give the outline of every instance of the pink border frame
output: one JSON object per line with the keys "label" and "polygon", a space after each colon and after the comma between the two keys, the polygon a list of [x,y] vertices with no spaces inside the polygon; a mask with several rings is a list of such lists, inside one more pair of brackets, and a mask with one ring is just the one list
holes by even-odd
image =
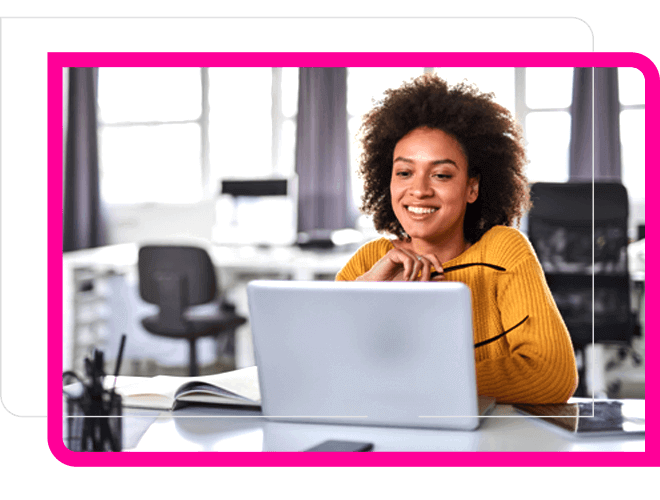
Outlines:
{"label": "pink border frame", "polygon": [[[62,332],[63,318],[62,275],[63,270],[62,249],[63,67],[223,67],[451,67],[635,67],[644,74],[646,97],[646,138],[656,137],[660,131],[657,120],[660,88],[658,69],[647,57],[635,53],[48,53],[48,382],[48,442],[51,452],[62,463],[73,466],[346,466],[648,466],[660,465],[655,415],[656,373],[646,370],[647,416],[646,451],[642,453],[618,452],[605,453],[517,452],[454,453],[438,452],[337,453],[176,452],[80,453],[70,451],[64,445],[62,435],[62,406],[61,383],[63,352]],[[646,140],[646,164],[655,165],[660,163],[659,149],[656,140]],[[653,305],[658,294],[655,279],[646,283],[646,301]],[[657,351],[658,339],[649,334],[646,339],[646,351],[653,356]],[[657,198],[646,199],[646,212],[654,217],[658,208]],[[646,319],[646,330],[655,332],[656,318],[653,308],[649,308],[650,313]],[[652,186],[657,175],[657,169],[647,169],[647,185]],[[656,233],[647,231],[648,248],[655,249]],[[655,260],[650,259],[648,274],[656,276]]]}

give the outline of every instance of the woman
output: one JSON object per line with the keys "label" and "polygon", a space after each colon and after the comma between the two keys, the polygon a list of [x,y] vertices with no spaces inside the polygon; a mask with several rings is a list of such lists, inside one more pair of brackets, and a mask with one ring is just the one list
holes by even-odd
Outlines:
{"label": "woman", "polygon": [[520,131],[510,112],[493,101],[491,96],[465,84],[450,87],[436,75],[424,75],[397,89],[387,91],[383,100],[366,116],[361,130],[363,150],[360,171],[365,183],[362,211],[371,215],[376,229],[390,233],[395,238],[381,238],[364,245],[337,275],[337,281],[461,281],[472,291],[476,370],[478,394],[495,397],[499,402],[542,404],[566,402],[577,386],[577,373],[573,349],[567,330],[545,281],[543,272],[533,249],[524,235],[512,227],[529,207],[529,192],[524,170],[526,159]]}

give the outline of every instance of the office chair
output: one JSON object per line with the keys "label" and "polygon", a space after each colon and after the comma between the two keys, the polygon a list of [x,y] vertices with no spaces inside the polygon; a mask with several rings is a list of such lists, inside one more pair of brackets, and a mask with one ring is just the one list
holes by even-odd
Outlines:
{"label": "office chair", "polygon": [[567,326],[575,349],[582,354],[585,361],[580,369],[580,384],[575,396],[587,396],[585,374],[586,366],[585,348],[592,343],[592,323],[594,343],[630,344],[636,325],[634,314],[631,309],[630,286],[627,252],[628,198],[626,189],[622,184],[597,182],[593,183],[535,183],[531,187],[532,208],[529,213],[528,222],[529,239],[537,253],[550,289]]}
{"label": "office chair", "polygon": [[159,306],[158,314],[144,318],[141,322],[145,329],[152,334],[164,337],[186,339],[189,344],[189,376],[199,376],[199,368],[197,363],[196,342],[198,338],[210,336],[217,337],[221,335],[232,336],[236,328],[245,323],[247,319],[234,313],[234,306],[221,299],[217,314],[204,316],[192,315],[188,307],[213,302],[218,293],[214,267],[206,251],[200,248],[181,246],[144,246],[139,250],[138,263],[140,296],[145,301]]}

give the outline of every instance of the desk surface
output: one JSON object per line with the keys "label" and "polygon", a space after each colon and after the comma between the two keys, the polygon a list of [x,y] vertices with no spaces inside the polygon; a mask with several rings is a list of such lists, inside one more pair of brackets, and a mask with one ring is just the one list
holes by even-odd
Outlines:
{"label": "desk surface", "polygon": [[510,405],[498,405],[491,416],[485,417],[477,431],[461,431],[395,428],[279,422],[266,420],[259,411],[205,407],[191,407],[171,412],[154,412],[126,409],[123,427],[132,437],[126,445],[127,451],[302,451],[328,439],[374,442],[374,451],[645,451],[645,435],[626,437],[575,437],[542,421],[522,416]]}

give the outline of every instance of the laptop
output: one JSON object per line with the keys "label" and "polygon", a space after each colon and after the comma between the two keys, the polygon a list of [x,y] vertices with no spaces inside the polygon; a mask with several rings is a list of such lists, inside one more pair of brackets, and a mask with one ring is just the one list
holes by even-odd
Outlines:
{"label": "laptop", "polygon": [[264,416],[272,420],[340,424],[473,430],[479,426],[480,418],[494,406],[494,399],[477,397],[472,325],[471,295],[468,287],[461,283],[450,283],[282,281],[255,280],[247,286],[250,320]]}

